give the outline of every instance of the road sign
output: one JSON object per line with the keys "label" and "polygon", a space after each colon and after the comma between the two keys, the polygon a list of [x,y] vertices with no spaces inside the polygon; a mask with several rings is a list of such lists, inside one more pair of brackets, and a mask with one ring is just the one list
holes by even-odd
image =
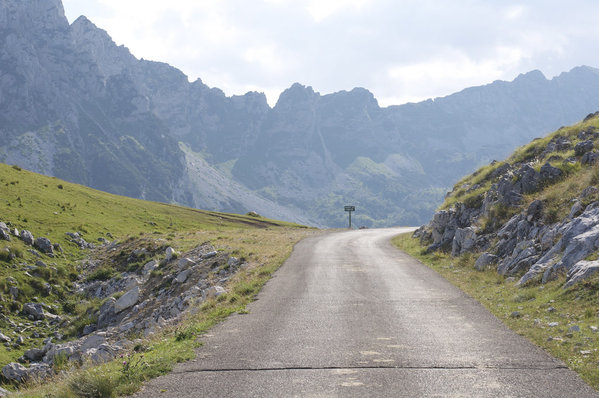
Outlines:
{"label": "road sign", "polygon": [[349,229],[351,229],[351,214],[354,210],[355,212],[355,206],[344,206],[344,210],[347,212],[349,212]]}

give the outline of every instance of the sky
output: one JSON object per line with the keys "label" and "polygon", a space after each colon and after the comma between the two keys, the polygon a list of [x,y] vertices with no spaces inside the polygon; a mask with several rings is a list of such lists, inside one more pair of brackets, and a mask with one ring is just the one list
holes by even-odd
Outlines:
{"label": "sky", "polygon": [[579,65],[599,67],[599,53],[596,49],[599,42],[599,0],[536,0],[522,1],[498,0],[157,0],[62,0],[70,23],[82,14],[107,32],[117,44],[126,46],[136,57],[168,63],[181,70],[193,81],[199,78],[207,85],[220,88],[228,95],[240,95],[250,91],[264,92],[271,106],[275,104],[281,92],[296,82],[312,87],[322,95],[361,86],[371,91],[382,107],[449,95],[467,87],[487,84],[497,80],[512,80],[521,74],[538,68],[548,79]]}

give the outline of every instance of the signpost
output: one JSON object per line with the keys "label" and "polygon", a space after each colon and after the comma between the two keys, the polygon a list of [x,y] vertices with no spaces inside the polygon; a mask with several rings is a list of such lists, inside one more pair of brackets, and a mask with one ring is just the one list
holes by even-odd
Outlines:
{"label": "signpost", "polygon": [[347,212],[349,212],[349,228],[350,230],[352,226],[351,223],[351,213],[355,211],[355,206],[345,206],[344,209]]}

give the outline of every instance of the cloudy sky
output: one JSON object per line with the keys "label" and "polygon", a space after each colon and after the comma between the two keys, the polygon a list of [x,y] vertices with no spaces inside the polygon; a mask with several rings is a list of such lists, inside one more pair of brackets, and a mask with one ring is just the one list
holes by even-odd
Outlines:
{"label": "cloudy sky", "polygon": [[227,95],[242,94],[251,90],[264,92],[273,106],[281,92],[295,82],[311,86],[322,94],[351,89],[356,86],[368,88],[383,106],[448,95],[469,86],[485,84],[497,80],[512,80],[520,73],[539,68],[548,78],[579,65],[599,66],[599,54],[596,50],[599,39],[599,2],[595,0],[535,0],[523,1],[499,0],[286,0],[62,0],[70,22],[84,14],[101,28],[106,30],[118,44],[125,44],[136,57],[166,62],[182,70],[192,81],[199,77],[211,87],[220,87]]}

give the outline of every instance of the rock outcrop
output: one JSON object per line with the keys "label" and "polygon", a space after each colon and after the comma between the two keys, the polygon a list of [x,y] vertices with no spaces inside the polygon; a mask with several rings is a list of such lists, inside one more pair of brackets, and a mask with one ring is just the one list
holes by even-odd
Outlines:
{"label": "rock outcrop", "polygon": [[[429,224],[418,229],[414,234],[431,250],[446,250],[456,257],[470,252],[478,255],[475,265],[476,269],[483,270],[491,266],[495,267],[498,273],[507,277],[518,277],[518,284],[523,285],[535,280],[545,283],[561,275],[565,277],[564,287],[569,287],[594,274],[599,268],[599,263],[596,259],[599,254],[599,189],[592,185],[583,187],[582,191],[563,193],[572,197],[561,197],[563,220],[556,219],[559,205],[546,199],[544,192],[567,178],[571,181],[579,179],[578,173],[589,176],[593,163],[589,159],[599,135],[595,132],[599,119],[595,116],[589,116],[583,124],[558,131],[544,141],[535,141],[522,149],[505,162],[492,164],[464,180],[465,184],[456,186],[447,197],[456,203],[436,213]],[[568,152],[573,146],[575,157],[566,157],[560,154]],[[558,189],[567,190],[571,186],[575,186],[573,182]]]}

